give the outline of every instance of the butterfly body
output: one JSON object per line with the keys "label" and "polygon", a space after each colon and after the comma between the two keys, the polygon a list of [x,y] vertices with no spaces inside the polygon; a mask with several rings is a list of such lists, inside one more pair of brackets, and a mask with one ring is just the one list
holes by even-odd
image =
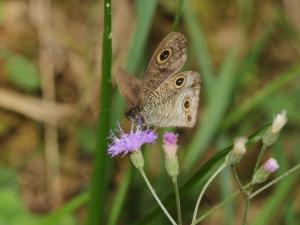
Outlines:
{"label": "butterfly body", "polygon": [[139,123],[147,126],[168,127],[192,127],[195,125],[200,91],[200,75],[194,71],[190,71],[175,73],[182,67],[186,60],[187,56],[186,38],[181,33],[172,32],[161,42],[155,51],[150,61],[147,69],[145,73],[145,77],[142,82],[135,80],[123,71],[119,71],[117,77],[117,81],[121,91],[131,108],[125,114],[131,119]]}

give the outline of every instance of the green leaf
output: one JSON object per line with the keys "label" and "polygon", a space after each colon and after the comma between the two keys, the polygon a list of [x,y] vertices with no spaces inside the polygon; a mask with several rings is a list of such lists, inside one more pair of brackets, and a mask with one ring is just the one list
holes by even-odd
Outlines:
{"label": "green leaf", "polygon": [[5,68],[9,76],[9,78],[14,85],[23,90],[31,92],[37,91],[40,87],[40,78],[37,70],[35,66],[27,59],[21,56],[13,55],[11,55],[6,59]]}
{"label": "green leaf", "polygon": [[101,66],[102,66],[100,86],[99,90],[101,98],[99,98],[99,113],[97,125],[97,142],[95,152],[95,156],[91,180],[90,197],[92,200],[89,205],[88,218],[88,225],[98,225],[100,222],[105,223],[106,218],[105,216],[107,208],[106,202],[107,198],[108,178],[109,168],[111,161],[105,150],[107,147],[107,138],[109,134],[110,126],[110,121],[111,115],[109,110],[112,104],[111,100],[112,94],[111,78],[112,72],[112,34],[111,36],[112,28],[112,19],[111,21],[112,14],[111,10],[112,6],[111,0],[105,0],[102,2],[103,6],[104,20],[102,42],[102,59]]}
{"label": "green leaf", "polygon": [[212,65],[210,57],[204,35],[201,29],[201,25],[197,22],[196,16],[192,9],[190,7],[187,1],[184,1],[183,6],[183,15],[184,19],[191,42],[193,53],[196,58],[196,61],[204,81],[204,90],[208,90],[209,96],[214,86],[215,78],[213,74]]}
{"label": "green leaf", "polygon": [[246,115],[249,111],[263,103],[269,98],[270,98],[279,90],[285,85],[290,82],[294,79],[298,77],[299,77],[300,71],[300,65],[296,65],[291,68],[286,72],[283,73],[279,75],[273,80],[269,82],[266,86],[256,92],[254,96],[250,97],[244,101],[237,107],[228,114],[224,121],[223,127],[227,128],[228,127],[232,124],[236,123]]}
{"label": "green leaf", "polygon": [[230,102],[235,82],[236,70],[237,51],[235,49],[229,53],[226,58],[221,69],[220,75],[214,87],[215,93],[211,96],[210,96],[208,104],[207,104],[202,116],[202,121],[197,129],[193,139],[189,147],[188,148],[185,160],[185,167],[184,165],[185,172],[190,170],[198,159],[203,153],[205,149],[208,145],[218,128],[222,120],[228,106]]}
{"label": "green leaf", "polygon": [[70,216],[71,213],[76,209],[89,202],[89,197],[90,197],[88,192],[87,192],[80,194],[73,198],[68,202],[66,203],[61,207],[57,209],[52,212],[47,216],[43,218],[39,221],[38,225],[55,225],[62,224],[62,220],[63,221]]}

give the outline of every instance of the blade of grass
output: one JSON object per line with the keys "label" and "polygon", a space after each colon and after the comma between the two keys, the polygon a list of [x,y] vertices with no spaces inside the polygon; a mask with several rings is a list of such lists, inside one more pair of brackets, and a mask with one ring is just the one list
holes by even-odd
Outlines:
{"label": "blade of grass", "polygon": [[269,98],[281,88],[296,78],[299,77],[300,73],[300,65],[296,65],[291,68],[286,72],[283,73],[279,75],[273,80],[268,83],[265,87],[256,92],[256,94],[248,99],[248,100],[243,101],[241,104],[228,114],[224,121],[222,128],[225,129],[232,125],[236,123],[241,119],[251,110],[261,104]]}
{"label": "blade of grass", "polygon": [[198,66],[204,81],[204,90],[208,92],[208,96],[210,96],[211,91],[213,90],[215,78],[213,73],[211,60],[208,52],[208,48],[206,43],[205,38],[201,29],[201,26],[197,21],[196,15],[190,7],[187,1],[184,1],[183,6],[183,15],[185,24],[190,38],[193,51]]}
{"label": "blade of grass", "polygon": [[85,192],[85,193],[80,194],[72,199],[66,203],[61,207],[55,210],[51,213],[45,217],[42,218],[38,224],[39,225],[51,225],[60,224],[60,223],[65,216],[70,214],[73,213],[74,210],[88,203],[90,195],[89,196],[89,192]]}
{"label": "blade of grass", "polygon": [[178,4],[174,20],[172,26],[172,30],[175,31],[177,29],[179,22],[181,14],[182,8],[183,0],[178,0]]}
{"label": "blade of grass", "polygon": [[[209,160],[193,175],[185,181],[183,185],[181,185],[179,190],[182,198],[184,197],[184,195],[190,192],[194,189],[200,190],[201,188],[209,178],[217,167],[223,161],[225,157],[232,147],[233,146],[228,147],[223,149],[224,150],[219,151]],[[150,212],[146,216],[137,221],[134,225],[144,225],[148,224],[152,221],[159,215],[160,211],[159,207],[155,206],[147,212]],[[267,125],[256,132],[249,136],[248,140],[248,144],[253,144],[258,142],[262,139],[264,132],[268,129],[270,125]],[[173,191],[166,195],[162,203],[166,206],[170,206],[174,205]]]}
{"label": "blade of grass", "polygon": [[97,225],[105,220],[104,214],[106,198],[107,181],[108,163],[109,158],[107,155],[105,150],[107,146],[107,137],[109,133],[110,125],[110,112],[104,109],[109,109],[111,105],[111,81],[110,83],[111,76],[112,54],[112,47],[111,24],[111,0],[103,0],[104,18],[104,24],[102,46],[102,72],[100,88],[100,95],[99,112],[97,132],[97,143],[91,181],[90,193],[90,197],[88,217],[88,225]]}
{"label": "blade of grass", "polygon": [[143,58],[142,56],[145,49],[147,40],[151,26],[152,20],[154,16],[155,10],[157,4],[157,0],[147,1],[140,0],[136,0],[137,14],[137,19],[136,32],[133,37],[130,43],[130,54],[127,54],[131,57],[127,60],[125,67],[126,70],[130,73],[136,73],[142,63],[141,62]]}
{"label": "blade of grass", "polygon": [[253,68],[256,64],[263,51],[271,37],[274,31],[275,26],[276,24],[276,20],[269,25],[264,30],[257,38],[254,42],[253,46],[250,48],[245,58],[245,59],[242,60],[241,65],[238,71],[238,75],[237,76],[238,82],[248,73],[253,70]]}
{"label": "blade of grass", "polygon": [[235,82],[236,73],[237,49],[234,49],[228,53],[221,69],[220,75],[214,87],[215,93],[210,97],[202,116],[202,121],[201,126],[198,126],[193,139],[187,151],[184,167],[184,171],[186,172],[190,170],[201,156],[211,140],[215,134],[220,124],[226,110],[229,104],[232,95]]}
{"label": "blade of grass", "polygon": [[111,210],[109,216],[108,223],[106,224],[111,225],[115,225],[117,222],[119,216],[126,197],[126,194],[128,190],[132,175],[132,169],[131,164],[125,173],[124,175],[123,173],[123,178],[120,183],[119,187],[113,201]]}

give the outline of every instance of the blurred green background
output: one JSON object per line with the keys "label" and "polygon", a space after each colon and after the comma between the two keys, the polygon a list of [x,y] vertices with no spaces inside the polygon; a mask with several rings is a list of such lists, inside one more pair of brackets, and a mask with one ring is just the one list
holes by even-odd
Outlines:
{"label": "blurred green background", "polygon": [[[103,1],[13,0],[0,0],[0,204],[0,225],[36,224],[41,225],[114,224],[169,224],[163,214],[155,209],[155,202],[138,174],[132,170],[127,157],[111,159],[102,153],[94,163],[97,153],[107,149],[97,149],[99,139],[106,141],[106,136],[97,136],[97,116],[109,115],[107,124],[113,130],[119,120],[124,122],[123,115],[126,106],[120,96],[113,77],[102,79],[102,69]],[[256,1],[245,0],[231,1],[211,1],[183,0],[183,4],[173,0],[113,0],[112,5],[112,75],[119,66],[141,78],[148,61],[156,46],[165,35],[173,29],[184,34],[188,40],[188,61],[183,69],[199,71],[202,77],[202,85],[198,124],[192,129],[176,129],[179,134],[181,172],[178,183],[183,184],[197,171],[196,176],[181,190],[185,193],[182,199],[183,217],[186,225],[190,221],[197,194],[222,154],[220,150],[230,145],[236,136],[248,136],[271,122],[274,115],[284,109],[288,111],[288,124],[283,130],[279,139],[265,157],[273,156],[279,161],[281,173],[300,162],[299,146],[300,116],[300,0]],[[300,225],[300,190],[299,175],[295,174],[253,200],[249,214],[250,224],[257,225],[270,224]],[[144,152],[146,160],[146,171],[157,192],[163,199],[172,192],[172,185],[164,170],[164,159],[159,140],[155,145],[147,146]],[[201,210],[206,210],[225,198],[237,188],[229,170],[223,173],[210,187],[205,196]],[[240,224],[244,199],[240,196],[215,212],[202,224]],[[238,172],[243,182],[249,182],[260,144],[252,144],[238,168]],[[99,88],[101,81],[113,87],[110,94],[101,92]],[[177,208],[168,199],[168,208],[175,218]],[[92,175],[93,167],[97,163],[104,173]],[[180,15],[178,24],[174,26],[175,14]],[[105,100],[109,107],[101,108]],[[90,195],[89,191],[91,186],[95,194]],[[92,196],[105,196],[100,199]],[[205,164],[213,156],[213,160]]]}

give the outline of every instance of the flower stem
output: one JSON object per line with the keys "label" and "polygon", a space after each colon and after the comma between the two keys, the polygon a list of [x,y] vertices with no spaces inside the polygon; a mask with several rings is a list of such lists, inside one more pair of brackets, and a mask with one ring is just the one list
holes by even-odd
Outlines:
{"label": "flower stem", "polygon": [[[248,211],[250,206],[251,198],[249,197],[251,194],[253,187],[253,181],[251,186],[250,184],[250,186],[247,199],[246,200],[243,214],[242,225],[246,225],[247,223]],[[265,152],[267,147],[267,145],[263,144],[262,146],[255,165],[252,176],[252,181],[254,177],[254,176],[258,169],[260,165]]]}
{"label": "flower stem", "polygon": [[[295,172],[300,169],[300,163],[299,163],[291,169],[287,171],[275,179],[256,191],[248,197],[251,198],[252,198],[256,196],[266,189],[273,185],[277,183],[289,175]],[[210,215],[217,209],[223,206],[225,203],[234,198],[239,194],[241,193],[241,190],[239,190],[233,193],[224,200],[209,210],[199,218],[195,221],[195,224],[200,222],[202,221]],[[249,183],[247,185],[243,186],[243,189],[246,190],[253,184]]]}
{"label": "flower stem", "polygon": [[148,187],[153,196],[165,214],[172,224],[173,225],[177,225],[173,218],[171,216],[166,209],[160,200],[152,186],[149,181],[143,169],[139,169],[139,173],[140,172]]}
{"label": "flower stem", "polygon": [[[253,179],[254,175],[258,169],[260,165],[265,152],[267,147],[264,143],[262,146],[257,160],[253,171],[253,175],[252,177]],[[252,187],[251,188],[252,190]]]}
{"label": "flower stem", "polygon": [[174,190],[176,201],[177,209],[178,221],[178,225],[182,225],[182,217],[181,212],[180,199],[178,185],[177,181],[177,177],[174,177],[172,178]]}
{"label": "flower stem", "polygon": [[202,198],[207,188],[212,181],[226,166],[226,165],[224,162],[214,173],[209,179],[204,186],[201,192],[200,193],[198,198],[196,204],[193,215],[192,223],[190,224],[195,225],[196,223],[196,218],[199,206]]}
{"label": "flower stem", "polygon": [[241,182],[237,173],[236,168],[235,166],[232,166],[232,170],[233,170],[234,177],[239,188],[242,193],[247,197],[248,195],[247,191],[245,190]]}
{"label": "flower stem", "polygon": [[271,186],[277,183],[284,178],[289,175],[293,173],[294,172],[296,172],[299,168],[300,170],[300,163],[298,164],[291,169],[287,171],[281,175],[259,189],[257,190],[248,197],[251,198],[252,198],[256,196]]}
{"label": "flower stem", "polygon": [[247,197],[244,208],[243,214],[242,225],[246,225],[247,224],[248,210],[249,212],[250,203],[250,199],[251,198]]}
{"label": "flower stem", "polygon": [[[195,220],[195,224],[196,224],[202,221],[210,215],[217,209],[223,206],[227,202],[235,197],[242,192],[240,191],[242,190],[239,190],[235,192],[230,195],[224,200],[209,210],[199,218]],[[249,188],[250,187],[250,183],[244,186],[242,187],[245,189]]]}

